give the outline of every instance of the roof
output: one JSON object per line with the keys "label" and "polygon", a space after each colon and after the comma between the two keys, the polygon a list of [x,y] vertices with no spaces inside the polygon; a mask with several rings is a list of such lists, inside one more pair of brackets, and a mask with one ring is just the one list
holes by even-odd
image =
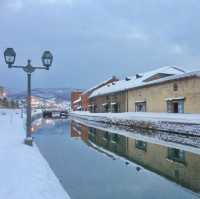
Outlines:
{"label": "roof", "polygon": [[[154,70],[144,73],[140,73],[132,77],[127,78],[123,80],[121,80],[117,82],[115,82],[114,86],[113,84],[109,84],[98,89],[93,92],[90,96],[90,98],[97,96],[104,95],[111,93],[113,93],[127,90],[131,89],[145,86],[153,84],[156,84],[167,81],[180,78],[184,78],[188,76],[194,75],[198,75],[199,73],[199,71],[191,72],[186,72],[180,68],[179,67],[169,66],[165,66],[167,67],[162,67],[158,69]],[[157,74],[163,74],[168,75],[166,78],[166,76],[162,78],[154,80],[149,81],[145,81],[147,80],[151,77],[155,76]]]}
{"label": "roof", "polygon": [[113,77],[106,80],[90,88],[82,93],[82,95],[85,94],[90,94],[97,89],[102,87],[106,85],[111,81],[118,81],[118,80],[114,75]]}
{"label": "roof", "polygon": [[77,100],[73,101],[73,105],[74,104],[81,102],[81,98],[80,96]]}

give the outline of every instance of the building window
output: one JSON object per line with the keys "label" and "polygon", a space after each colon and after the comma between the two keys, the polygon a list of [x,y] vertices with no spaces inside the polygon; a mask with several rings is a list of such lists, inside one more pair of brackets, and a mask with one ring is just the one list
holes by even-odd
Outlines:
{"label": "building window", "polygon": [[173,91],[178,91],[178,87],[177,83],[174,83],[173,86]]}
{"label": "building window", "polygon": [[136,140],[135,143],[135,147],[138,149],[142,150],[146,152],[147,150],[147,142],[142,141],[138,140]]}
{"label": "building window", "polygon": [[135,105],[135,111],[138,112],[146,112],[146,102],[136,102]]}
{"label": "building window", "polygon": [[172,113],[184,113],[184,101],[183,99],[181,100],[171,100],[167,101],[167,112]]}
{"label": "building window", "polygon": [[104,106],[105,112],[108,112],[109,110],[109,105],[107,104]]}
{"label": "building window", "polygon": [[109,140],[109,133],[108,132],[104,132],[103,138],[107,140]]}
{"label": "building window", "polygon": [[108,103],[104,103],[103,105],[102,103],[103,108],[103,112],[109,112],[109,107]]}
{"label": "building window", "polygon": [[94,113],[97,112],[97,106],[95,105],[91,105],[90,108],[90,112]]}
{"label": "building window", "polygon": [[172,160],[176,162],[185,163],[185,151],[178,149],[172,148],[168,148],[168,159]]}
{"label": "building window", "polygon": [[117,103],[111,103],[111,112],[116,113],[120,112],[119,111],[119,104]]}
{"label": "building window", "polygon": [[113,107],[113,112],[115,113],[119,112],[119,105],[117,104],[116,103]]}
{"label": "building window", "polygon": [[113,134],[112,137],[112,141],[118,143],[119,143],[120,136],[117,134]]}

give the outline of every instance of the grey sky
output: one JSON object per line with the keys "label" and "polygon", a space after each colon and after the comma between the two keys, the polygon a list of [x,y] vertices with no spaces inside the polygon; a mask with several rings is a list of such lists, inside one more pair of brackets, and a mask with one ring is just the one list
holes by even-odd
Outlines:
{"label": "grey sky", "polygon": [[87,88],[113,75],[116,75],[121,77],[167,65],[177,65],[185,67],[189,69],[199,69],[200,63],[200,49],[199,44],[200,26],[198,21],[200,17],[200,4],[199,0],[0,0],[0,59],[0,85],[21,89],[25,89],[25,76],[22,71],[11,69],[7,69],[3,59],[3,52],[6,47],[13,47],[17,53],[16,64],[26,64],[26,59],[31,57],[33,64],[39,65],[41,63],[40,58],[43,50],[48,49],[52,51],[54,55],[54,63],[50,71],[38,71],[34,74],[33,81],[34,87],[68,87]]}

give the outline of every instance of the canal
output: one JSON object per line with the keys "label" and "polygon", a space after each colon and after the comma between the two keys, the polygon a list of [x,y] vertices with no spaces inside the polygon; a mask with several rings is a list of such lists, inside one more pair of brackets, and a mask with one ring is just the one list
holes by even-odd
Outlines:
{"label": "canal", "polygon": [[[40,119],[35,124],[34,138],[42,154],[45,158],[65,189],[73,199],[134,199],[132,198],[141,199],[191,199],[200,198],[200,148],[177,144],[177,140],[173,141],[162,141],[155,140],[151,137],[149,142],[147,136],[145,140],[142,136],[135,138],[133,132],[125,134],[114,133],[108,129],[104,129],[77,122],[70,120],[46,120]],[[199,138],[194,138],[196,146]],[[185,137],[183,142],[187,141]]]}

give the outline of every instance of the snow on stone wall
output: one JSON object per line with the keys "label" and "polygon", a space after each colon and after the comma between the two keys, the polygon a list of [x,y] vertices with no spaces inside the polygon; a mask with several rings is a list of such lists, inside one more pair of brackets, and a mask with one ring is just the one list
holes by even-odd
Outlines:
{"label": "snow on stone wall", "polygon": [[117,113],[119,114],[113,113],[100,113],[78,112],[72,112],[71,115],[77,117],[88,120],[104,123],[120,126],[148,129],[164,131],[183,134],[190,135],[200,136],[200,115],[196,114],[179,114],[157,113]]}

